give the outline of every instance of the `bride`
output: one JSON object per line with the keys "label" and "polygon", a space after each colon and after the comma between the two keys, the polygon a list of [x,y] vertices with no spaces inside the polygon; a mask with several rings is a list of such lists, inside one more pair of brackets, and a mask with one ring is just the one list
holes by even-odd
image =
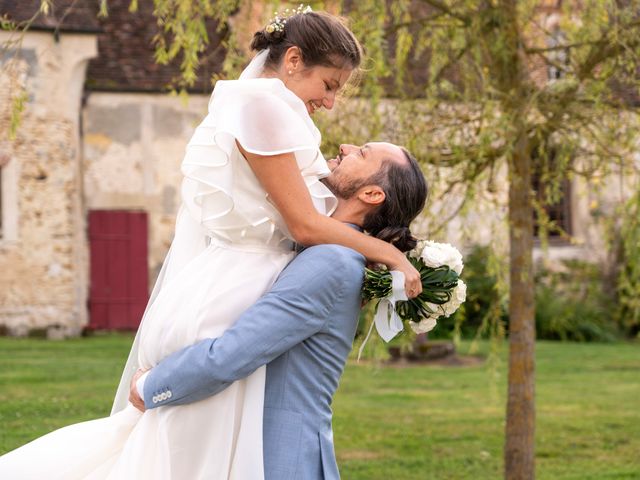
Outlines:
{"label": "bride", "polygon": [[151,368],[170,353],[204,338],[218,336],[267,290],[293,256],[294,242],[309,245],[334,242],[360,251],[369,261],[382,263],[405,273],[407,293],[412,297],[421,292],[420,277],[401,252],[388,243],[363,234],[329,217],[336,206],[336,199],[319,180],[330,172],[319,150],[320,135],[310,116],[320,108],[332,109],[336,94],[361,62],[361,49],[356,39],[338,18],[325,13],[298,11],[285,20],[277,17],[253,36],[252,49],[259,52],[238,80],[217,82],[210,101],[208,114],[190,140],[183,163],[182,206],[178,214],[175,236],[135,340],[118,392],[111,416],[62,428],[0,457],[0,479],[160,479],[258,480],[263,478],[262,425],[265,366],[215,396],[185,406],[147,410],[144,415],[127,402],[130,379],[138,368]]}

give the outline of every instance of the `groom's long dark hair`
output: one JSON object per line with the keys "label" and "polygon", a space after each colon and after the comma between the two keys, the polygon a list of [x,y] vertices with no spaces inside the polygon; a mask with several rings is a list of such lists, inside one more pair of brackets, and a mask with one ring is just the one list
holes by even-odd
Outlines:
{"label": "groom's long dark hair", "polygon": [[407,149],[401,148],[407,160],[406,165],[390,160],[385,160],[380,170],[369,179],[366,183],[380,186],[385,193],[385,200],[376,210],[366,215],[362,227],[369,234],[392,244],[402,251],[408,251],[416,247],[417,241],[413,236],[409,227],[411,223],[423,210],[428,194],[428,186],[416,159]]}

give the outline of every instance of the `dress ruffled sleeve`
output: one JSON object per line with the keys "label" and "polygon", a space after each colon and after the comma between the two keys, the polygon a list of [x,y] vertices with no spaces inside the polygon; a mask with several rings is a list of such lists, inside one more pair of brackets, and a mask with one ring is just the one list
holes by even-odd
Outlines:
{"label": "dress ruffled sleeve", "polygon": [[235,228],[258,224],[278,215],[276,211],[264,205],[251,209],[237,203],[247,192],[234,191],[235,182],[234,175],[239,168],[248,168],[248,165],[234,165],[232,159],[239,154],[236,141],[246,150],[254,154],[266,156],[287,153],[293,153],[316,206],[323,213],[330,214],[335,207],[335,199],[319,180],[330,173],[319,149],[320,134],[310,118],[302,101],[286,88],[279,79],[252,79],[248,80],[218,81],[211,98],[208,115],[197,128],[188,146],[182,165],[183,180],[182,191],[183,202],[193,217],[208,230]]}

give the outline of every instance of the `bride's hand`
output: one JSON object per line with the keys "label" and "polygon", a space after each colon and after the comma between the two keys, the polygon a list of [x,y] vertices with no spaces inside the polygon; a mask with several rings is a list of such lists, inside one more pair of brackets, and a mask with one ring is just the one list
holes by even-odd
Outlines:
{"label": "bride's hand", "polygon": [[409,299],[415,298],[422,293],[422,283],[420,274],[416,268],[409,261],[403,253],[396,264],[387,266],[391,270],[395,270],[403,272],[405,277],[405,291]]}

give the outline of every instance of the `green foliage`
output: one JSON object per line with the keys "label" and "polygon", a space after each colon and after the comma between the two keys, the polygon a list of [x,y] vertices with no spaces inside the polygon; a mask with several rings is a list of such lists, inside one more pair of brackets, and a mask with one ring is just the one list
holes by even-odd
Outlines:
{"label": "green foliage", "polygon": [[[370,85],[387,85],[391,76],[397,88],[384,92],[403,98],[417,70],[416,65],[424,65],[428,80],[417,95],[426,101],[401,103],[393,123],[386,123],[385,112],[375,108],[362,118],[374,136],[380,132],[379,124],[400,133],[400,141],[409,147],[423,163],[446,168],[450,190],[458,199],[473,200],[483,184],[491,186],[494,173],[517,157],[519,161],[530,161],[546,189],[531,207],[539,211],[542,238],[558,227],[545,221],[544,206],[558,202],[563,182],[572,175],[606,170],[612,162],[628,162],[635,145],[631,131],[619,122],[606,121],[617,116],[619,108],[626,108],[610,81],[613,75],[620,84],[639,86],[636,71],[640,54],[640,26],[636,19],[640,2],[590,1],[578,8],[571,2],[566,2],[557,27],[546,27],[547,15],[536,0],[487,2],[476,0],[455,1],[390,2],[368,0],[350,10],[357,32],[372,58],[365,76],[365,95],[376,103],[378,98]],[[533,81],[534,76],[546,75],[546,65],[560,69],[562,78],[547,82]],[[534,65],[538,72],[529,71]]]}
{"label": "green foliage", "polygon": [[20,124],[27,100],[28,100],[28,95],[24,89],[22,89],[13,97],[12,101],[10,121],[8,136],[9,140],[14,140],[17,132],[17,130]]}
{"label": "green foliage", "polygon": [[8,14],[4,14],[0,16],[0,29],[7,31],[12,31],[16,29],[17,27],[16,23],[9,18]]}
{"label": "green foliage", "polygon": [[[607,292],[599,265],[572,260],[560,264],[561,271],[540,270],[535,277],[536,331],[538,339],[581,341],[612,341],[620,337],[620,332],[616,325],[616,303]],[[507,310],[497,273],[491,269],[491,248],[484,246],[475,246],[465,257],[463,277],[468,286],[467,299],[458,312],[448,318],[440,318],[435,329],[429,333],[430,338],[455,338],[459,335],[463,338],[502,338],[509,322]]]}
{"label": "green foliage", "polygon": [[[193,85],[197,78],[196,70],[199,64],[199,56],[205,49],[209,41],[206,25],[206,19],[214,16],[215,9],[210,1],[204,0],[193,1],[177,0],[154,0],[154,14],[158,20],[159,32],[154,38],[156,49],[155,58],[157,63],[166,64],[172,61],[180,55],[181,59],[180,68],[183,76],[179,82],[181,87],[185,88]],[[224,6],[229,2],[220,2]]]}
{"label": "green foliage", "polygon": [[[406,98],[417,65],[425,65],[428,80],[419,96],[425,96],[430,119],[417,123],[415,105],[401,110],[393,125],[394,130],[406,132],[413,150],[421,161],[453,169],[452,182],[475,185],[498,168],[497,164],[509,158],[524,131],[542,166],[552,147],[557,146],[551,183],[558,184],[574,167],[575,153],[592,159],[594,165],[621,158],[628,142],[607,142],[610,131],[620,135],[620,125],[603,121],[619,106],[609,80],[613,75],[620,84],[637,85],[639,80],[635,73],[638,63],[640,30],[635,13],[640,5],[639,0],[624,2],[590,0],[576,10],[568,1],[559,26],[563,36],[555,38],[553,29],[547,31],[536,0],[513,2],[505,0],[421,1],[362,0],[357,2],[340,2],[353,30],[364,46],[367,54],[360,94],[370,105],[369,115],[360,119],[369,139],[378,137],[391,127],[378,105],[382,97],[391,93]],[[250,5],[253,0],[154,0],[154,13],[158,20],[159,31],[154,39],[157,62],[165,63],[179,59],[182,75],[175,86],[185,90],[195,81],[200,58],[209,41],[206,23],[208,19],[217,20],[220,29],[226,28],[240,7]],[[247,60],[232,29],[222,41],[227,53],[223,75],[236,75]],[[533,83],[525,68],[543,63],[554,65],[564,71],[562,80],[540,84]],[[466,105],[464,111],[440,108],[442,100]],[[557,63],[558,52],[563,52],[571,61],[561,65]],[[100,14],[108,14],[108,0],[100,0]],[[50,8],[53,0],[40,0],[43,11]],[[314,9],[323,9],[324,2],[313,1]],[[130,0],[130,10],[136,11],[138,0]],[[282,2],[264,2],[270,7],[280,7]],[[550,40],[563,45],[548,48]],[[576,142],[577,133],[588,141]],[[552,198],[557,188],[548,188]]]}
{"label": "green foliage", "polygon": [[467,285],[467,295],[466,300],[457,312],[446,318],[440,318],[436,327],[429,334],[430,338],[454,338],[458,337],[467,338],[496,336],[502,339],[503,333],[503,327],[507,321],[506,305],[503,300],[504,294],[501,290],[497,272],[493,270],[492,257],[496,256],[489,247],[476,245],[464,257],[464,268],[462,276]]}
{"label": "green foliage", "polygon": [[[436,313],[430,305],[443,305],[450,300],[453,290],[458,283],[458,274],[447,266],[433,268],[428,266],[420,259],[407,255],[408,259],[420,273],[423,290],[420,295],[410,300],[397,302],[396,307],[399,316],[404,320],[418,322]],[[367,268],[365,274],[365,279],[362,291],[362,296],[365,301],[384,298],[390,295],[392,291],[392,278],[390,273],[387,269],[375,270]]]}
{"label": "green foliage", "polygon": [[40,12],[44,14],[44,15],[48,15],[48,14],[53,6],[53,0],[41,0],[40,7]]}
{"label": "green foliage", "polygon": [[384,128],[382,117],[378,112],[379,103],[385,94],[385,90],[381,80],[388,78],[392,72],[389,66],[388,53],[388,40],[386,36],[386,28],[388,11],[385,2],[378,0],[361,0],[357,2],[350,2],[350,8],[348,12],[349,24],[356,37],[360,40],[366,53],[365,61],[362,67],[364,73],[358,94],[365,98],[370,107],[371,114],[366,117],[366,128],[369,138],[375,138],[379,136]]}
{"label": "green foliage", "polygon": [[[219,30],[225,29],[231,16],[239,7],[242,0],[154,0],[154,15],[157,19],[158,32],[153,39],[155,47],[155,61],[160,64],[166,64],[179,59],[181,75],[171,86],[182,94],[195,83],[201,56],[209,43],[209,34],[207,30],[207,21],[211,19],[217,21]],[[108,16],[108,0],[100,0],[99,9],[99,16]],[[138,0],[130,0],[129,11],[134,13],[138,8]],[[235,50],[231,48],[227,50],[233,54]]]}
{"label": "green foliage", "polygon": [[615,321],[615,304],[605,290],[599,265],[577,260],[567,260],[556,266],[560,271],[541,270],[536,276],[536,331],[538,339],[584,341],[614,341],[620,336]]}
{"label": "green foliage", "polygon": [[616,288],[616,317],[620,326],[628,336],[640,336],[640,189],[621,207],[618,217],[621,223],[618,240],[618,272],[615,284]]}
{"label": "green foliage", "polygon": [[40,0],[40,5],[30,18],[19,22],[12,21],[8,13],[0,14],[0,29],[9,33],[0,44],[0,55],[1,59],[2,75],[8,82],[8,87],[5,91],[3,100],[8,100],[8,128],[2,132],[10,142],[14,140],[22,119],[28,99],[28,94],[25,88],[24,80],[25,76],[21,69],[21,51],[25,33],[31,26],[33,22],[40,14],[48,15],[54,4],[54,0]]}
{"label": "green foliage", "polygon": [[107,0],[100,0],[98,16],[103,18],[108,16],[108,9]]}

